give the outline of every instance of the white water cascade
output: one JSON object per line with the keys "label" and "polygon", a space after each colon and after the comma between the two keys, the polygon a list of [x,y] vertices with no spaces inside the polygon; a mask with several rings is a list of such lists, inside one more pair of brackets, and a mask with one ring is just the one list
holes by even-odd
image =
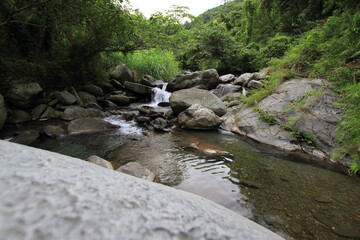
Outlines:
{"label": "white water cascade", "polygon": [[156,87],[152,89],[153,93],[152,94],[152,99],[150,104],[148,105],[151,106],[156,106],[161,102],[169,102],[169,100],[171,93],[166,91],[166,90],[168,83],[164,83],[162,87],[162,89]]}

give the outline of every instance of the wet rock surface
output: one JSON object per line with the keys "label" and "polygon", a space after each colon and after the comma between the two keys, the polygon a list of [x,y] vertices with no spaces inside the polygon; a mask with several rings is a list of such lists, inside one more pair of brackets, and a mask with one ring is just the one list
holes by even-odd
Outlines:
{"label": "wet rock surface", "polygon": [[188,129],[193,129],[204,130],[215,129],[219,127],[223,122],[223,120],[218,117],[212,110],[206,108],[199,104],[194,104],[184,111],[179,114],[178,118],[178,122],[181,128]]}
{"label": "wet rock surface", "polygon": [[81,119],[72,120],[68,126],[68,130],[69,134],[81,134],[95,132],[110,130],[113,130],[118,128],[118,126],[114,125],[103,120],[99,118],[79,118]]}
{"label": "wet rock surface", "polygon": [[168,88],[169,91],[177,91],[183,89],[191,88],[197,86],[204,89],[210,90],[214,88],[220,83],[219,80],[219,76],[216,70],[214,69],[209,69],[207,70],[188,73],[182,74],[177,75],[175,78],[169,81]]}
{"label": "wet rock surface", "polygon": [[206,108],[211,110],[217,115],[221,117],[226,113],[227,109],[223,102],[217,97],[213,94],[208,91],[199,89],[185,89],[172,93],[170,99],[170,105],[174,113],[178,114],[184,111],[192,105],[195,104],[199,104]]}

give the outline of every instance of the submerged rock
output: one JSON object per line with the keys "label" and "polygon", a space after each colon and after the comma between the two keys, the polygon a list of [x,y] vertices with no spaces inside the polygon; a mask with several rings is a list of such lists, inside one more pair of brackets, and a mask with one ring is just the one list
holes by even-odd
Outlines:
{"label": "submerged rock", "polygon": [[167,90],[170,91],[175,91],[183,89],[191,88],[197,86],[203,86],[204,89],[210,90],[216,87],[219,83],[219,76],[216,70],[214,69],[209,69],[207,70],[188,73],[182,74],[177,75],[174,79],[170,80],[169,85],[168,83]]}
{"label": "submerged rock", "polygon": [[46,126],[43,130],[43,131],[47,136],[52,137],[60,137],[63,133],[64,131],[62,127],[53,125],[50,125]]}
{"label": "submerged rock", "polygon": [[202,130],[215,129],[220,126],[223,122],[222,119],[217,116],[212,110],[205,108],[201,105],[197,104],[194,104],[186,110],[185,111],[180,113],[178,117],[178,121],[181,128],[190,129],[197,129]]}
{"label": "submerged rock", "polygon": [[206,108],[211,110],[217,115],[221,117],[226,113],[227,109],[223,102],[220,99],[210,92],[206,90],[196,89],[186,89],[184,90],[177,91],[171,94],[170,101],[170,105],[174,113],[178,114],[185,110],[194,104],[199,104]]}
{"label": "submerged rock", "polygon": [[103,131],[108,130],[113,130],[119,128],[119,126],[114,125],[99,118],[79,118],[81,119],[72,120],[68,126],[68,130],[69,134],[81,134],[86,133]]}
{"label": "submerged rock", "polygon": [[155,181],[156,175],[149,170],[143,167],[143,166],[136,162],[130,162],[122,166],[116,170],[116,171],[131,175],[135,177],[139,178],[153,182]]}
{"label": "submerged rock", "polygon": [[75,106],[71,107],[66,108],[61,117],[62,119],[70,121],[75,119],[82,118],[88,118],[92,117],[94,118],[101,117],[105,117],[105,115],[102,111],[95,109],[91,109],[93,108],[86,109],[81,107]]}
{"label": "submerged rock", "polygon": [[14,137],[11,141],[12,142],[25,145],[31,145],[40,135],[38,131],[36,130],[27,130],[29,131],[20,132],[20,134]]}
{"label": "submerged rock", "polygon": [[87,161],[88,161],[99,166],[112,170],[114,170],[113,166],[112,166],[111,162],[108,161],[95,155],[93,155],[89,157],[88,156]]}

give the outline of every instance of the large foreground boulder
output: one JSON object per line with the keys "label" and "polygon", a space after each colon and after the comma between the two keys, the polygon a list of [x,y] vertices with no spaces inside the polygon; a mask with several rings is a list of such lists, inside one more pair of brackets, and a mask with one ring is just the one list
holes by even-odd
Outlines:
{"label": "large foreground boulder", "polygon": [[215,203],[195,195],[162,185],[154,183],[113,171],[82,160],[46,151],[7,142],[0,140],[0,202],[1,216],[0,233],[8,239],[75,239],[79,240],[88,239],[121,239],[125,240],[136,239],[155,239],[160,240],[175,239],[218,239],[279,240],[283,238],[255,223]]}
{"label": "large foreground boulder", "polygon": [[174,113],[178,114],[184,111],[192,105],[195,104],[199,104],[206,108],[211,110],[217,115],[221,117],[225,114],[227,110],[225,105],[220,99],[210,92],[206,90],[196,89],[186,89],[178,91],[171,94],[170,101],[170,105]]}
{"label": "large foreground boulder", "polygon": [[219,83],[219,76],[216,70],[217,69],[209,69],[207,70],[188,73],[182,74],[177,75],[174,79],[170,80],[170,81],[167,87],[167,90],[172,92],[173,91],[190,88],[197,86],[205,87],[205,88],[209,90],[215,88]]}
{"label": "large foreground boulder", "polygon": [[68,126],[68,130],[69,134],[80,134],[94,132],[104,131],[109,130],[113,130],[119,128],[119,126],[114,125],[99,118],[79,118],[81,119],[72,120]]}
{"label": "large foreground boulder", "polygon": [[13,106],[22,108],[25,107],[29,107],[32,103],[33,98],[37,95],[43,91],[43,90],[37,82],[32,82],[30,83],[14,84],[14,86],[6,93],[5,97],[7,101],[7,103]]}
{"label": "large foreground boulder", "polygon": [[7,116],[6,108],[3,96],[0,93],[0,130],[2,129],[6,120]]}
{"label": "large foreground boulder", "polygon": [[180,113],[178,117],[178,121],[181,128],[190,129],[206,130],[218,128],[223,122],[212,110],[205,108],[202,106],[198,104],[194,104],[186,110],[185,111]]}

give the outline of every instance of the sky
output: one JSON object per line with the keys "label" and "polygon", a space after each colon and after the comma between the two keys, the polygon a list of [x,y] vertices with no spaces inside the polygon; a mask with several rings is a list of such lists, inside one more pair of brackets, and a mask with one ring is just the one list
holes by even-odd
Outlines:
{"label": "sky", "polygon": [[172,5],[185,6],[190,7],[189,13],[195,16],[197,16],[207,10],[222,4],[223,0],[128,0],[135,9],[139,9],[147,18],[152,14],[159,11],[162,12],[169,9]]}

